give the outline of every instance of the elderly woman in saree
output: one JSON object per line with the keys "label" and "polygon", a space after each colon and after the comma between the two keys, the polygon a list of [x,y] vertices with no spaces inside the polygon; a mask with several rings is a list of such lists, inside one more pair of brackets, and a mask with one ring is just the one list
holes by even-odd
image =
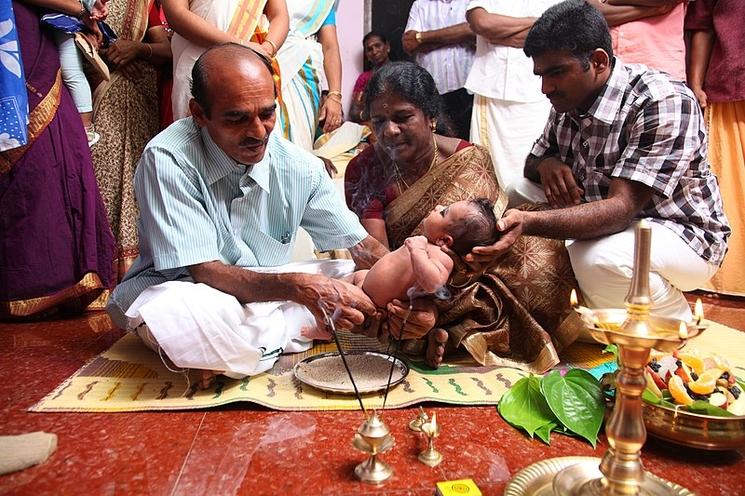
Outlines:
{"label": "elderly woman in saree", "polygon": [[[278,114],[279,124],[285,137],[297,145],[310,151],[318,134],[330,132],[338,128],[343,121],[341,85],[342,81],[342,66],[336,30],[336,16],[337,2],[333,0],[286,0],[290,19],[290,29],[287,39],[277,54],[281,75],[281,100]],[[322,96],[322,90],[328,91]]]}
{"label": "elderly woman in saree", "polygon": [[158,132],[160,120],[157,83],[158,79],[157,68],[171,61],[170,43],[167,32],[157,16],[151,16],[151,10],[154,6],[151,0],[130,0],[109,3],[109,16],[107,21],[118,35],[118,39],[103,53],[111,68],[111,79],[100,82],[93,93],[94,121],[102,139],[91,149],[98,183],[107,209],[108,219],[117,241],[117,269],[119,280],[135,260],[139,251],[136,225],[138,211],[134,196],[133,183],[134,171],[145,144]]}
{"label": "elderly woman in saree", "polygon": [[[79,14],[81,4],[76,0],[35,0],[32,5],[14,0],[0,8],[0,23],[3,27],[0,42],[4,47],[6,57],[0,64],[0,68],[21,80],[16,93],[5,92],[2,97],[7,100],[15,96],[28,100],[27,144],[0,152],[0,294],[0,318],[15,318],[37,317],[59,311],[79,311],[84,309],[104,291],[116,284],[112,264],[114,256],[114,240],[106,219],[106,212],[97,187],[85,131],[69,92],[62,82],[59,54],[51,32],[41,29],[40,17],[46,7],[68,14]],[[7,113],[0,118],[0,129],[7,125]]]}
{"label": "elderly woman in saree", "polygon": [[189,102],[191,98],[191,72],[195,62],[206,49],[212,46],[230,42],[248,45],[271,58],[275,57],[286,39],[289,26],[287,8],[284,0],[161,0],[170,26],[175,31],[172,39],[173,61],[173,82],[172,99],[174,120],[189,116]]}
{"label": "elderly woman in saree", "polygon": [[[495,203],[495,212],[499,218],[506,206],[507,198],[497,181],[489,154],[484,148],[443,134],[447,129],[441,111],[440,99],[433,78],[423,69],[409,62],[393,62],[384,66],[374,74],[365,91],[364,102],[379,141],[350,162],[345,175],[345,192],[348,205],[357,213],[368,232],[391,249],[398,248],[408,236],[421,234],[421,223],[434,206],[484,196]],[[529,236],[518,246],[475,272],[462,260],[456,259],[456,267],[449,282],[450,298],[436,301],[435,325],[419,343],[426,348],[425,361],[431,366],[438,366],[444,355],[461,348],[482,365],[514,366],[540,373],[558,363],[558,352],[576,338],[581,325],[569,308],[569,293],[576,284],[563,242]],[[403,329],[404,337],[417,337],[409,330]]]}

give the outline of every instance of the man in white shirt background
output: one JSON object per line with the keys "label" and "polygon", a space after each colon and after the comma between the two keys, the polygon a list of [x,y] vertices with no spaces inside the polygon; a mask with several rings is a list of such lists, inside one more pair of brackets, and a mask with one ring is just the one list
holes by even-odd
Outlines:
{"label": "man in white shirt background", "polygon": [[473,60],[475,36],[468,25],[465,16],[468,0],[416,0],[411,7],[408,20],[402,40],[403,49],[421,66],[431,74],[443,99],[446,114],[451,119],[456,135],[465,140],[469,139],[473,97],[464,87]]}
{"label": "man in white shirt background", "polygon": [[465,85],[466,89],[475,95],[471,125],[470,141],[484,146],[489,149],[500,185],[505,189],[510,197],[510,207],[528,201],[546,201],[540,188],[526,192],[515,192],[511,186],[516,183],[522,183],[525,160],[537,138],[542,134],[551,106],[541,91],[540,78],[534,75],[532,61],[521,51],[526,37],[536,18],[559,0],[472,0],[468,2],[466,18],[476,37],[476,50],[474,62]]}

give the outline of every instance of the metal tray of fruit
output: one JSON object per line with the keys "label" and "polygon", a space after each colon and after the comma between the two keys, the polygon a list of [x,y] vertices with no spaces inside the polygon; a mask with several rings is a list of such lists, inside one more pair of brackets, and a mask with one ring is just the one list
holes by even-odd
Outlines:
{"label": "metal tray of fruit", "polygon": [[[745,394],[736,383],[735,372],[723,358],[714,356],[702,358],[692,354],[658,355],[647,370],[648,389],[659,395],[670,395],[669,401],[661,404],[644,403],[644,421],[649,434],[681,445],[708,450],[727,450],[745,447]],[[695,401],[704,402],[726,409],[730,416],[721,416],[700,412],[687,411],[682,405],[691,404]]]}

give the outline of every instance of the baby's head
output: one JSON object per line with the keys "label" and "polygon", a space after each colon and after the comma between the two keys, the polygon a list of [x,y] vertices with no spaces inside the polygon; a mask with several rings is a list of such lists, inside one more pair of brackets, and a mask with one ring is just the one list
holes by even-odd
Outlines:
{"label": "baby's head", "polygon": [[462,256],[470,252],[474,246],[492,245],[498,238],[498,233],[496,227],[497,220],[493,211],[493,205],[487,198],[479,198],[471,200],[459,201],[445,207],[439,206],[435,208],[423,222],[423,233],[431,243],[439,245],[446,245],[457,254]]}

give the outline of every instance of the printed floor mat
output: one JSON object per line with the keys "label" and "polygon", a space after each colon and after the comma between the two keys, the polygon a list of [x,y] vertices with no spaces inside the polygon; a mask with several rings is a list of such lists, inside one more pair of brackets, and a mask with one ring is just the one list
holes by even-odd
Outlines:
{"label": "printed floor mat", "polygon": [[[292,369],[296,363],[315,354],[337,350],[334,344],[318,344],[305,353],[282,356],[270,371],[240,380],[232,380],[220,375],[210,389],[200,390],[193,375],[190,381],[186,375],[169,371],[156,353],[144,346],[136,336],[127,334],[106,351],[94,358],[29,410],[36,412],[104,412],[177,410],[207,408],[240,401],[252,402],[275,410],[354,410],[360,408],[354,396],[326,393],[295,380]],[[389,391],[386,408],[400,408],[427,401],[459,405],[495,405],[506,390],[527,373],[518,369],[461,365],[454,366],[446,365],[434,370],[423,367],[421,363],[409,361],[410,373],[402,383]],[[745,368],[745,333],[711,322],[708,330],[689,345],[703,353],[716,353],[728,358],[733,365]],[[562,356],[563,361],[557,368],[579,367],[600,373],[613,368],[613,356],[602,353],[603,346],[576,342]],[[362,395],[365,408],[380,408],[383,403],[383,392]]]}

